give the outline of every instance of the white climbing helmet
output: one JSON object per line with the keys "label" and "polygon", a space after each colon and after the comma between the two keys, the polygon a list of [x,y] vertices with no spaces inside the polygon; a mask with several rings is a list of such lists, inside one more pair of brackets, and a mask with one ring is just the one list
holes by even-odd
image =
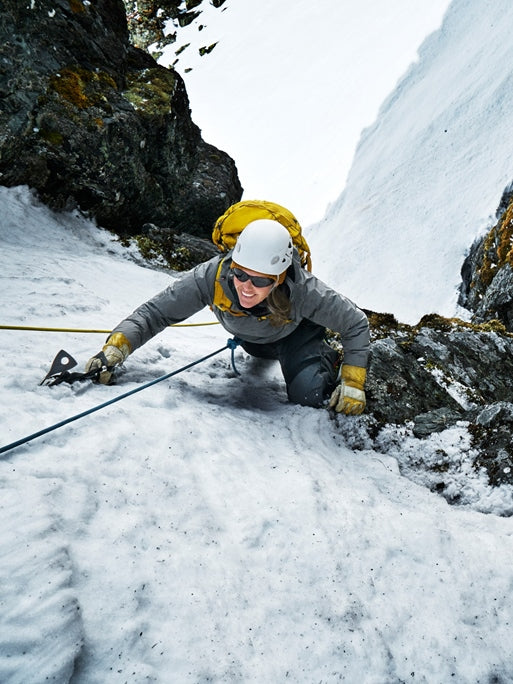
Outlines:
{"label": "white climbing helmet", "polygon": [[291,265],[293,253],[293,244],[291,236],[288,230],[278,222],[270,219],[258,219],[249,223],[242,231],[233,250],[232,258],[240,266],[261,273],[269,275],[280,275]]}

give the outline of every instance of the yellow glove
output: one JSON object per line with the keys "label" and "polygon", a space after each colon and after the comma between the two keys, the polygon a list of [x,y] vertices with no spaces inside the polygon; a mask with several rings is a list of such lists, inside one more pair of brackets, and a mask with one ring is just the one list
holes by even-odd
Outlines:
{"label": "yellow glove", "polygon": [[338,412],[341,412],[347,415],[358,415],[362,413],[365,408],[366,402],[364,387],[366,376],[366,369],[362,367],[343,365],[341,371],[341,382],[332,393],[328,406]]}
{"label": "yellow glove", "polygon": [[86,373],[91,371],[98,370],[99,374],[97,380],[100,384],[108,384],[111,379],[114,367],[122,363],[127,358],[131,351],[131,346],[129,341],[123,334],[118,332],[110,336],[100,352],[87,361],[85,368]]}

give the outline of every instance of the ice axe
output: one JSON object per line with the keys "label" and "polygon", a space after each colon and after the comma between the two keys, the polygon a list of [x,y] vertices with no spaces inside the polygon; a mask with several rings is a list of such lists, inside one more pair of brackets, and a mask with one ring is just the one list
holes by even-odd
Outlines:
{"label": "ice axe", "polygon": [[70,372],[71,369],[77,366],[77,362],[71,354],[61,349],[55,357],[47,374],[39,384],[42,385],[52,386],[63,382],[72,383],[78,380],[96,379],[102,369],[95,369],[87,373],[74,372]]}

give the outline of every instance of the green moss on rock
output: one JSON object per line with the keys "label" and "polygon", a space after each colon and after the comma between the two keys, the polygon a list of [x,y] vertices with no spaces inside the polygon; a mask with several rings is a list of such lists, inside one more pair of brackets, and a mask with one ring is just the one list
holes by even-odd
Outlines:
{"label": "green moss on rock", "polygon": [[171,110],[171,98],[174,92],[176,85],[176,79],[173,70],[157,69],[155,68],[129,74],[127,78],[127,87],[123,94],[126,98],[136,109],[144,111],[152,115],[159,115],[168,114]]}

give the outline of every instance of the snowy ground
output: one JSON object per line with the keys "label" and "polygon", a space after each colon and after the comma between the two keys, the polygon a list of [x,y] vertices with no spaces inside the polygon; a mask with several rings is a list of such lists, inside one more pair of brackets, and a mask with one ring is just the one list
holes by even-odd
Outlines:
{"label": "snowy ground", "polygon": [[[288,405],[278,368],[255,364],[238,350],[235,358],[242,377],[234,377],[227,350],[207,362],[3,455],[0,460],[1,499],[0,562],[0,681],[4,684],[37,684],[49,680],[77,684],[144,683],[268,682],[463,683],[513,682],[512,626],[513,518],[500,517],[511,503],[511,492],[491,493],[473,473],[467,473],[475,504],[453,508],[426,487],[400,474],[398,459],[366,449],[350,450],[347,437],[357,429],[354,418],[331,421],[326,411]],[[0,189],[1,235],[2,325],[108,329],[168,282],[169,275],[137,265],[109,236],[76,215],[55,215],[37,203],[25,188]],[[2,330],[0,439],[4,445],[85,410],[224,346],[228,335],[218,326],[169,329],[131,356],[117,386],[61,385],[51,388],[38,385],[59,348],[69,351],[82,364],[103,344],[104,334]],[[435,437],[460,459],[457,434]],[[407,438],[402,446],[421,459],[423,443]],[[194,321],[212,320],[204,311]]]}

